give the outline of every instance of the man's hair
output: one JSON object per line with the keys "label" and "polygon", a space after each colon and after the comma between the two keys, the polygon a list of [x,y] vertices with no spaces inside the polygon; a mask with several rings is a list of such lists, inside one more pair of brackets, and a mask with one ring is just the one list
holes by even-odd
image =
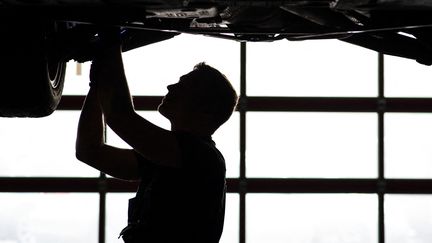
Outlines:
{"label": "man's hair", "polygon": [[226,76],[216,69],[203,62],[194,65],[193,71],[199,75],[201,86],[202,93],[198,94],[197,101],[200,102],[199,106],[204,107],[206,113],[210,113],[214,118],[214,131],[229,119],[236,107],[238,99],[237,93]]}

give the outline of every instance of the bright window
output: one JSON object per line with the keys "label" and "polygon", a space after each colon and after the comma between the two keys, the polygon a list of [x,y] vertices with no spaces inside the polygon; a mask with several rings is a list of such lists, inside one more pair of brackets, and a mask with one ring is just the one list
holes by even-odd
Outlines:
{"label": "bright window", "polygon": [[377,115],[372,113],[333,113],[289,112],[278,113],[248,112],[247,117],[247,154],[246,159],[247,175],[251,177],[263,177],[302,178],[306,177],[327,178],[377,177]]}
{"label": "bright window", "polygon": [[377,197],[373,195],[341,194],[340,195],[328,194],[249,194],[247,197],[247,243],[259,243],[263,242],[276,243],[296,242],[297,243],[349,243],[366,242],[377,243]]}
{"label": "bright window", "polygon": [[98,209],[98,194],[94,193],[89,194],[73,193],[0,193],[0,242],[31,242],[56,243],[60,242],[69,243],[83,242],[94,243],[98,243],[98,218],[99,214]]}
{"label": "bright window", "polygon": [[372,51],[335,40],[305,41],[297,42],[279,41],[271,43],[248,43],[247,48],[247,94],[251,96],[336,96],[340,97],[355,96],[377,96],[377,66],[378,54]]}
{"label": "bright window", "polygon": [[385,87],[385,96],[390,97],[432,97],[432,70],[430,66],[420,64],[413,60],[409,59],[391,56],[385,56],[384,62],[385,68],[384,67]]}
{"label": "bright window", "polygon": [[24,118],[20,119],[14,118],[0,118],[0,132],[1,136],[0,143],[3,152],[0,155],[0,176],[15,177],[97,177],[99,172],[80,162],[75,157],[75,145],[77,128],[79,116],[79,111],[56,111],[52,115],[42,118]]}
{"label": "bright window", "polygon": [[385,197],[386,223],[386,236],[387,242],[397,243],[416,242],[429,242],[432,238],[432,233],[430,229],[432,226],[432,196],[428,195],[388,195]]}
{"label": "bright window", "polygon": [[385,117],[385,153],[386,177],[397,178],[432,178],[432,144],[431,140],[432,134],[432,114],[428,113],[388,113]]}

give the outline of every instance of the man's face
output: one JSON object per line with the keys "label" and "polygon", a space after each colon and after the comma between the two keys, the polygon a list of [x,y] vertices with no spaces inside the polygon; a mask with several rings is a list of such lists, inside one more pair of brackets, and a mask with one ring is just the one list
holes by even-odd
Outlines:
{"label": "man's face", "polygon": [[196,85],[194,85],[196,82],[196,75],[193,71],[189,73],[180,77],[180,79],[177,83],[167,86],[168,92],[162,101],[157,110],[164,116],[171,121],[175,121],[179,116],[190,111],[192,106],[191,101],[193,96],[196,95],[197,89]]}

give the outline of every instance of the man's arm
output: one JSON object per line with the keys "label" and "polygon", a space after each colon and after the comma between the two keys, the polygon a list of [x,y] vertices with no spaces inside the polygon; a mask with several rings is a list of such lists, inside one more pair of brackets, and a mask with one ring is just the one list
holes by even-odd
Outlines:
{"label": "man's arm", "polygon": [[139,178],[138,166],[138,162],[133,150],[115,148],[104,143],[104,124],[102,112],[97,97],[97,91],[95,87],[91,87],[84,104],[79,121],[76,144],[76,155],[77,159],[107,174],[121,179],[134,180]]}
{"label": "man's arm", "polygon": [[177,141],[173,133],[157,126],[148,121],[137,114],[134,109],[132,98],[130,94],[125,75],[121,54],[121,48],[118,44],[114,46],[106,47],[94,60],[92,66],[91,75],[96,79],[98,90],[98,95],[103,113],[107,123],[122,139],[147,159],[152,162],[159,165],[173,167],[180,167],[180,154]]}

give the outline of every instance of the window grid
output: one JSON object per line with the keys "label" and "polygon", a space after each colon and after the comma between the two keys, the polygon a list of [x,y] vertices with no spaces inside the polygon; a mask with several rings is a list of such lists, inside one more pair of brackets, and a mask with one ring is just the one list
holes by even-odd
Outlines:
{"label": "window grid", "polygon": [[[236,179],[231,178],[227,180],[228,192],[240,194],[240,226],[239,243],[246,243],[246,193],[253,193],[344,193],[373,193],[378,195],[378,243],[385,243],[384,216],[384,195],[391,193],[408,194],[432,194],[431,179],[385,179],[384,174],[384,113],[389,112],[432,112],[432,98],[384,98],[384,59],[382,54],[378,54],[378,80],[379,92],[378,97],[372,98],[292,97],[248,97],[246,93],[246,43],[240,43],[241,81],[240,98],[238,110],[240,114],[240,177]],[[246,115],[247,111],[332,111],[343,112],[350,111],[357,112],[372,111],[378,113],[378,178],[374,179],[283,179],[279,178],[271,179],[255,179],[246,177]],[[100,196],[99,227],[99,243],[105,243],[106,192],[134,192],[136,188],[136,183],[130,183],[106,177],[103,173],[97,178],[0,178],[0,192],[98,192]],[[161,97],[147,96],[135,97],[136,109],[141,110],[155,110]],[[58,110],[80,110],[84,99],[84,96],[64,96]]]}

